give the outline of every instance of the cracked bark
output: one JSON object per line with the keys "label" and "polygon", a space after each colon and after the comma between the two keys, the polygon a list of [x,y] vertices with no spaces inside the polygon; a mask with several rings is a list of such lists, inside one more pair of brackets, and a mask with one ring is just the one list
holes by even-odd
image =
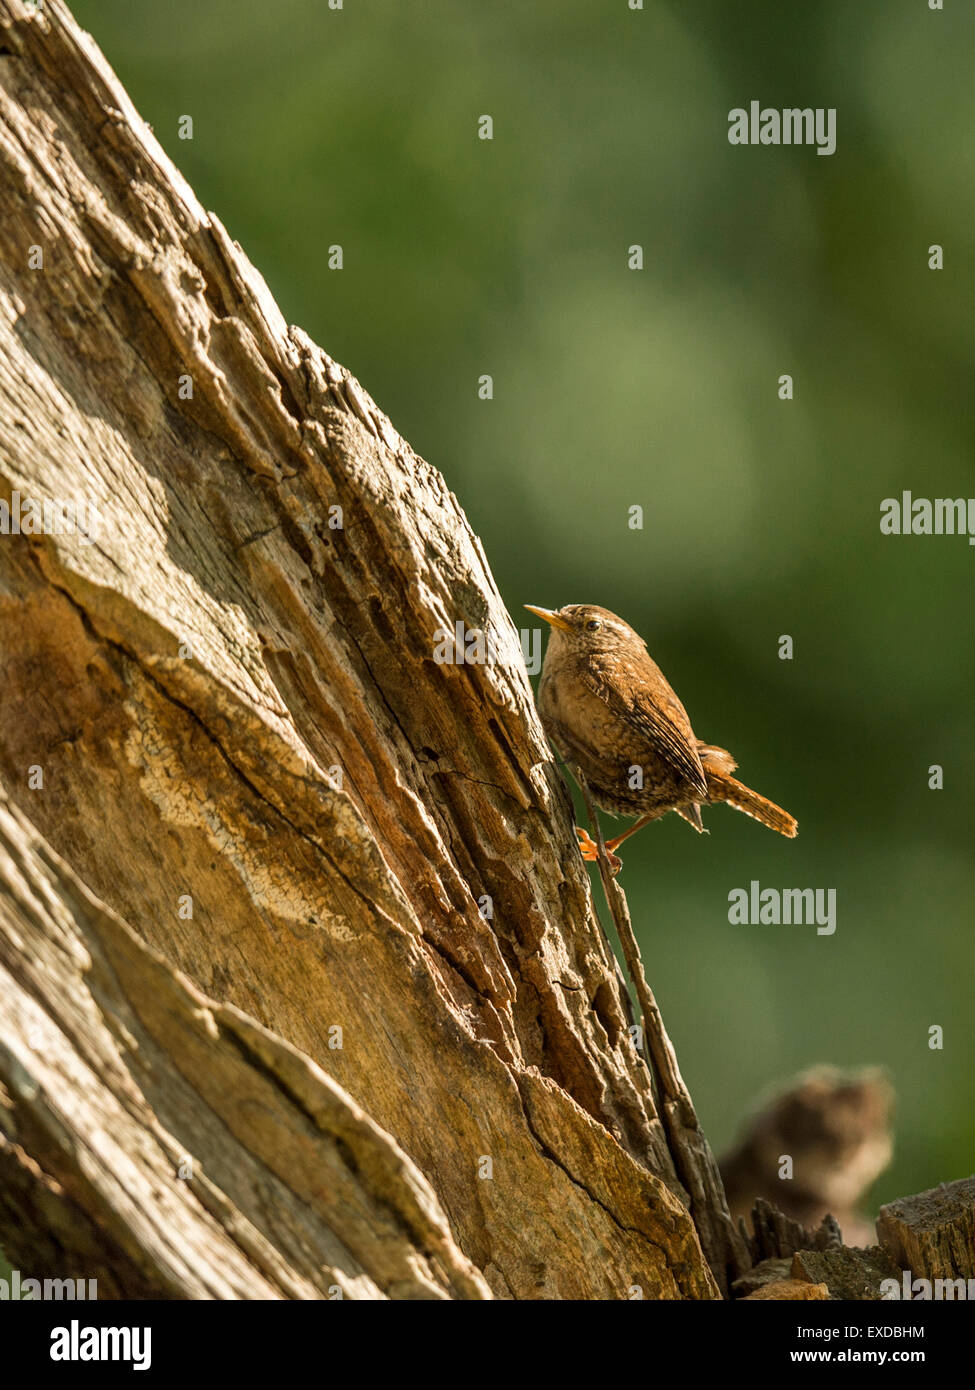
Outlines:
{"label": "cracked bark", "polygon": [[[0,1243],[26,1275],[99,1278],[101,1296],[534,1298],[717,1297],[738,1257],[718,1188],[708,1221],[692,1219],[647,1068],[630,1041],[628,1010],[571,830],[571,805],[540,730],[518,645],[480,545],[439,473],[415,454],[347,371],[282,317],[258,273],[173,167],[92,43],[57,0],[38,10],[0,0],[0,498],[89,498],[101,518],[93,545],[71,532],[0,537]],[[512,659],[476,666],[434,662],[435,633],[458,623],[507,638]]]}

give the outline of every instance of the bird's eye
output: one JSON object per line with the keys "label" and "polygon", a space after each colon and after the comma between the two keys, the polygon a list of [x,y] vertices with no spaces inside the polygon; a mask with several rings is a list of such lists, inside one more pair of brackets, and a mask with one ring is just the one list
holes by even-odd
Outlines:
{"label": "bird's eye", "polygon": [[600,620],[596,619],[589,620],[586,625],[589,631],[594,632],[600,629],[602,625]]}

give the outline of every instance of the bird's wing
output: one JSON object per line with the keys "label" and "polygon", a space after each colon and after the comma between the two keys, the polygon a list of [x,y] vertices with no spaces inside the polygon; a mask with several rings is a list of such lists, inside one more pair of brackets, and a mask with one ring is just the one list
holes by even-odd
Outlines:
{"label": "bird's wing", "polygon": [[617,656],[601,654],[590,666],[584,677],[585,684],[609,707],[610,711],[651,744],[659,756],[701,793],[707,794],[707,783],[697,748],[698,743],[682,704],[653,660],[644,651],[636,663],[630,658],[623,664]]}

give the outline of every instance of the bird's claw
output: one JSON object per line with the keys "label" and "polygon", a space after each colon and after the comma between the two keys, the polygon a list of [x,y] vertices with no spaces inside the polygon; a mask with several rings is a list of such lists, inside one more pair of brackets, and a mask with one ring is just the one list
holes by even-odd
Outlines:
{"label": "bird's claw", "polygon": [[598,858],[598,845],[592,839],[588,832],[576,825],[575,830],[577,835],[582,856],[587,862],[595,862]]}
{"label": "bird's claw", "polygon": [[[599,846],[591,837],[588,832],[577,825],[575,829],[579,842],[579,846],[583,859],[587,862],[598,862],[599,856]],[[617,875],[622,867],[622,860],[607,848],[606,853],[606,858],[613,876]]]}

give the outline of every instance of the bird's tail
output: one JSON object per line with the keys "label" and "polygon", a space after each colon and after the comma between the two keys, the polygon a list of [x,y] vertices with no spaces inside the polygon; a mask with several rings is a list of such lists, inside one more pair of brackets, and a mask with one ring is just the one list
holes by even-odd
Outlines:
{"label": "bird's tail", "polygon": [[698,740],[697,745],[698,754],[706,771],[726,775],[730,774],[735,771],[737,764],[730,753],[726,750],[716,746],[710,745]]}
{"label": "bird's tail", "polygon": [[729,775],[711,770],[708,764],[709,760],[702,758],[706,770],[709,798],[710,802],[724,802],[784,836],[791,838],[797,836],[797,821],[787,812]]}

